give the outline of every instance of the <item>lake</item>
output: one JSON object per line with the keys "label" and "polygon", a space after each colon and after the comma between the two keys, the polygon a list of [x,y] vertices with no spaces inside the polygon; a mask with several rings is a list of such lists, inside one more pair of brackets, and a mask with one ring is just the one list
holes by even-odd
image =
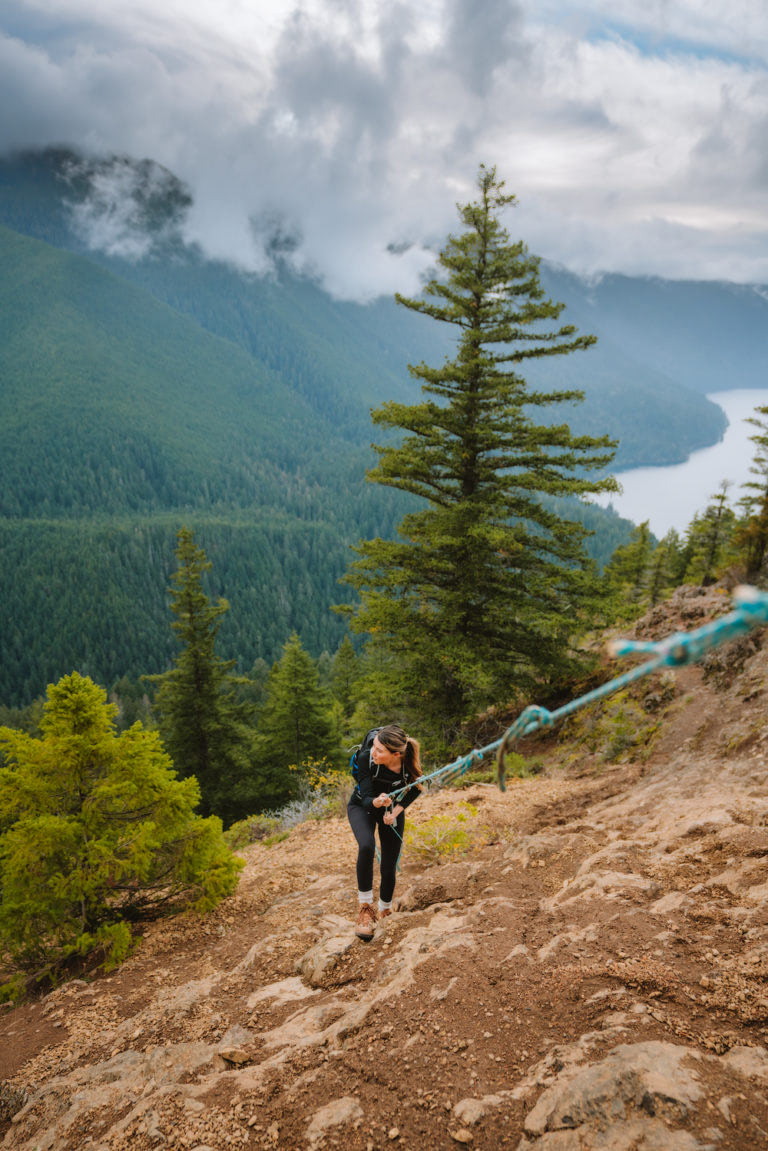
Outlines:
{"label": "lake", "polygon": [[704,510],[724,479],[730,481],[729,502],[732,508],[744,493],[740,487],[750,477],[749,470],[756,449],[748,437],[758,433],[757,429],[745,423],[745,419],[753,415],[756,407],[768,405],[768,389],[740,389],[712,394],[707,397],[723,409],[729,421],[723,440],[711,447],[696,451],[682,464],[660,467],[645,467],[615,474],[623,489],[623,494],[600,497],[595,501],[604,506],[612,505],[619,514],[638,524],[647,520],[654,535],[661,539],[672,527],[682,534],[696,513]]}

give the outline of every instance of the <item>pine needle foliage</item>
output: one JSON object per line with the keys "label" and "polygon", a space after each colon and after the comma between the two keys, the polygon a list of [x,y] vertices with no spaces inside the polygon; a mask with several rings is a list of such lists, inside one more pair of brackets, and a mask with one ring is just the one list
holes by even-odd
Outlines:
{"label": "pine needle foliage", "polygon": [[589,618],[595,603],[595,573],[584,549],[585,527],[543,505],[541,497],[583,496],[616,488],[612,478],[590,478],[588,472],[609,466],[616,445],[606,437],[574,436],[566,423],[535,421],[535,413],[579,402],[584,396],[576,390],[532,391],[521,373],[527,360],[585,350],[595,339],[559,322],[563,306],[546,298],[539,277],[539,262],[521,242],[512,242],[499,216],[513,201],[493,168],[479,167],[478,200],[458,208],[464,231],[449,238],[438,259],[439,274],[426,285],[421,298],[396,297],[400,304],[456,329],[456,355],[437,368],[420,363],[408,369],[422,384],[423,402],[409,405],[389,401],[372,413],[376,426],[406,432],[401,442],[377,446],[378,464],[369,474],[370,481],[402,489],[427,503],[402,519],[397,540],[362,541],[346,578],[361,594],[353,628],[369,633],[380,655],[379,674],[390,679],[391,697],[410,701],[410,714],[448,737],[468,714],[571,669],[570,641]]}
{"label": "pine needle foliage", "polygon": [[75,671],[48,689],[39,739],[19,730],[0,728],[0,751],[5,765],[0,769],[0,955],[16,970],[33,973],[38,980],[54,977],[68,958],[100,951],[112,965],[124,957],[132,941],[128,921],[164,907],[191,906],[206,911],[234,889],[240,865],[224,842],[221,822],[216,818],[202,819],[195,811],[200,795],[196,779],[179,780],[156,732],[145,730],[139,722],[120,734],[115,731],[116,706],[107,702],[106,691]]}

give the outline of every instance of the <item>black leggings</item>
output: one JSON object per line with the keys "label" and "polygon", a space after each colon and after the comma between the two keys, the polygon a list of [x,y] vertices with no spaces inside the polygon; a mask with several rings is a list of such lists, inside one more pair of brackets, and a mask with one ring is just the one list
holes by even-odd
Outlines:
{"label": "black leggings", "polygon": [[349,821],[358,844],[358,854],[356,867],[358,891],[366,892],[373,889],[373,870],[375,850],[375,830],[378,825],[380,848],[380,900],[385,903],[391,902],[396,882],[396,867],[402,845],[405,817],[401,811],[394,826],[384,825],[383,819],[386,809],[381,808],[370,814],[359,804],[350,802],[347,809]]}

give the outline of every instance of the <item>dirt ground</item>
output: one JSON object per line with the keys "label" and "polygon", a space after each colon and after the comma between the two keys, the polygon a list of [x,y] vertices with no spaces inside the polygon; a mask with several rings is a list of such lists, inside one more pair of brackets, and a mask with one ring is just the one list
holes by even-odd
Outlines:
{"label": "dirt ground", "polygon": [[[518,749],[545,767],[535,778],[511,781],[505,794],[489,783],[428,793],[408,813],[414,825],[471,807],[477,840],[466,855],[441,863],[425,862],[406,850],[396,895],[400,907],[366,944],[353,936],[355,843],[343,819],[304,823],[280,843],[249,846],[238,892],[206,918],[184,917],[149,925],[136,952],[117,972],[67,983],[39,1000],[0,1013],[0,1137],[3,1147],[43,1151],[343,1147],[348,1151],[384,1148],[512,1147],[521,1151],[684,1151],[768,1148],[768,791],[767,656],[757,631],[693,667],[666,673]],[[685,589],[636,626],[638,638],[656,638],[700,624],[731,607],[724,593]]]}

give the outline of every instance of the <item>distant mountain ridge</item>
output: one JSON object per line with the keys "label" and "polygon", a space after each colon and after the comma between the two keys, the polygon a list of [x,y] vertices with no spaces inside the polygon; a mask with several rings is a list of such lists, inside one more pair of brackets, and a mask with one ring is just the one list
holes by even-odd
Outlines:
{"label": "distant mountain ridge", "polygon": [[[98,199],[99,161],[87,163],[70,152],[49,150],[0,160],[0,224],[79,254],[138,284],[209,331],[243,347],[257,363],[276,372],[342,432],[370,440],[369,408],[387,398],[407,400],[416,394],[405,365],[415,361],[439,362],[451,350],[451,333],[383,298],[364,305],[332,299],[317,282],[283,273],[267,279],[250,276],[181,245],[179,220],[187,203],[182,185],[162,169],[155,175],[137,163],[131,220],[153,240],[144,259],[131,260],[88,247],[78,209]],[[587,353],[526,366],[526,374],[543,387],[577,387],[585,391],[586,401],[566,414],[576,432],[608,433],[620,440],[615,468],[681,462],[691,451],[718,441],[726,425],[721,411],[700,394],[724,388],[762,386],[760,363],[768,362],[768,300],[747,288],[741,293],[750,303],[732,341],[734,286],[713,284],[687,284],[612,276],[588,282],[558,267],[542,264],[542,279],[552,298],[566,302],[564,320],[598,336],[598,346]],[[685,312],[686,324],[676,323],[670,295]],[[724,361],[733,367],[728,378],[715,370]],[[692,301],[702,296],[709,304],[697,313]],[[715,331],[723,336],[718,354],[712,348]],[[725,309],[729,319],[718,324],[713,317]],[[287,240],[275,235],[275,251]]]}
{"label": "distant mountain ridge", "polygon": [[543,277],[549,291],[568,302],[568,311],[576,324],[620,345],[627,355],[637,358],[654,370],[668,374],[673,370],[675,382],[704,394],[741,388],[764,388],[768,379],[768,288],[763,285],[740,284],[718,281],[674,281],[653,277],[633,277],[610,273],[588,282],[562,269],[546,266]]}

